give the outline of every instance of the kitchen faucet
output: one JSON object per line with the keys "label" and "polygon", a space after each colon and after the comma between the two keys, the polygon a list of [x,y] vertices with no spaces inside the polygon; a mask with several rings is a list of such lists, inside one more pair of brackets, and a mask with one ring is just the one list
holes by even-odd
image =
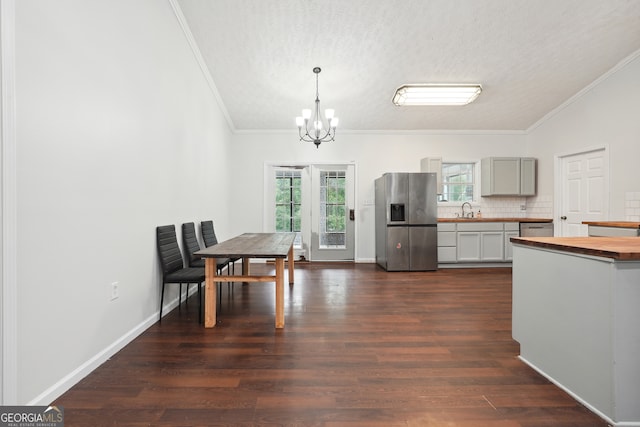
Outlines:
{"label": "kitchen faucet", "polygon": [[[462,205],[461,210],[462,208],[462,213],[461,217],[464,218],[468,217],[467,216],[472,218],[473,217],[473,213],[471,204],[468,202],[464,202]],[[469,214],[465,215],[465,205],[468,205],[469,207]]]}

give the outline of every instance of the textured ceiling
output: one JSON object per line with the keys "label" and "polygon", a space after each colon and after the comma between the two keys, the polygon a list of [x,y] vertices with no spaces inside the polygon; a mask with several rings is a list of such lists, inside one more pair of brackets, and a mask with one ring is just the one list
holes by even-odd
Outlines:
{"label": "textured ceiling", "polygon": [[[626,57],[640,49],[640,0],[177,0],[236,130],[295,129],[294,117],[304,108],[311,108],[315,95],[314,65],[322,68],[319,84],[322,108],[335,108],[342,130],[525,130],[609,70]],[[404,83],[481,83],[484,91],[475,102],[463,107],[396,107],[390,102],[395,89]]]}

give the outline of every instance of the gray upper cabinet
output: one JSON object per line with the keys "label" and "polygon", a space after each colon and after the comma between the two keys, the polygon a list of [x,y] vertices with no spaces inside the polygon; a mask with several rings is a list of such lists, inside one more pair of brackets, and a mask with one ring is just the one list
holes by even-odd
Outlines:
{"label": "gray upper cabinet", "polygon": [[532,196],[536,194],[536,159],[532,158],[508,157],[490,157],[481,160],[481,194],[483,197],[494,196]]}
{"label": "gray upper cabinet", "polygon": [[438,157],[433,157],[429,158],[425,158],[421,159],[421,165],[420,172],[436,173],[436,190],[437,194],[443,194],[442,177],[442,158]]}
{"label": "gray upper cabinet", "polygon": [[525,196],[536,196],[536,158],[521,158],[521,169],[520,174],[521,178],[520,189],[520,195]]}

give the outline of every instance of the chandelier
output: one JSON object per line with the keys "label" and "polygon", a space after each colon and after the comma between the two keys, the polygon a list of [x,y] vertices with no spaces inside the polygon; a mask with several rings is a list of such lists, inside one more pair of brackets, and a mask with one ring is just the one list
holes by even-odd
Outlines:
{"label": "chandelier", "polygon": [[309,142],[313,142],[318,149],[321,142],[325,142],[334,141],[335,132],[339,119],[334,116],[334,109],[326,109],[324,114],[321,113],[318,86],[318,75],[321,71],[321,67],[316,67],[312,69],[316,76],[316,96],[314,110],[306,109],[302,109],[302,117],[296,117],[296,123],[299,131],[300,141]]}

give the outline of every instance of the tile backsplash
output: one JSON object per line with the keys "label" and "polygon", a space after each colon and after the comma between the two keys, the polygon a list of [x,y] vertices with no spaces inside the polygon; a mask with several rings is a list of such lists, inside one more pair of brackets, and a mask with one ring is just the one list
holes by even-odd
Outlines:
{"label": "tile backsplash", "polygon": [[[503,218],[507,217],[520,218],[553,218],[553,195],[539,195],[534,197],[487,197],[481,198],[480,203],[476,202],[472,203],[472,208],[475,217],[480,209],[483,218]],[[640,191],[625,193],[624,215],[626,221],[640,222]],[[443,218],[453,218],[461,214],[461,204],[457,206],[438,206],[438,217]]]}
{"label": "tile backsplash", "polygon": [[624,209],[625,215],[625,220],[629,221],[640,222],[640,192],[625,192],[625,205]]}
{"label": "tile backsplash", "polygon": [[[537,218],[553,218],[553,196],[540,195],[535,197],[489,197],[481,198],[479,203],[476,202],[472,203],[472,209],[475,217],[480,209],[483,218],[524,218],[528,217]],[[438,206],[438,217],[443,218],[453,218],[461,214],[461,205],[459,206]],[[640,204],[637,209],[640,211]],[[638,203],[640,203],[640,198],[638,198]]]}

